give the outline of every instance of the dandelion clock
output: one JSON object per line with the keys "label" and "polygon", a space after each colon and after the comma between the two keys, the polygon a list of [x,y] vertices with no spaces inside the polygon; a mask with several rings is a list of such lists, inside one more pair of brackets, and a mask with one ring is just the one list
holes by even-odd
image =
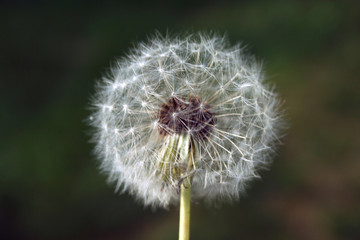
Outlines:
{"label": "dandelion clock", "polygon": [[117,190],[127,191],[147,206],[167,208],[180,203],[180,228],[179,239],[189,239],[190,207],[190,199],[201,200],[212,203],[222,201],[238,199],[250,180],[258,177],[257,171],[267,165],[274,151],[281,125],[281,120],[277,95],[263,83],[264,79],[260,65],[251,56],[245,55],[239,46],[229,47],[226,38],[214,35],[194,34],[189,36],[169,37],[155,36],[146,43],[141,43],[125,57],[116,62],[110,73],[98,83],[96,93],[92,101],[93,110],[90,120],[94,133],[95,151],[101,163],[101,168],[108,176],[109,181],[115,183]]}

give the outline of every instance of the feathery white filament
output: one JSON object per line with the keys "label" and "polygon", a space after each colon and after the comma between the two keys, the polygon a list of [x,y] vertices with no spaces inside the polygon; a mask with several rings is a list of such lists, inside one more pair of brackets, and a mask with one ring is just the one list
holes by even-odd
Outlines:
{"label": "feathery white filament", "polygon": [[[264,85],[261,68],[252,57],[246,56],[238,46],[228,48],[225,38],[196,34],[189,37],[175,38],[156,36],[146,44],[140,44],[125,58],[117,62],[110,75],[104,78],[98,87],[96,96],[93,102],[94,110],[90,120],[95,129],[94,139],[102,170],[109,175],[109,182],[117,182],[117,189],[127,190],[148,205],[165,207],[178,203],[178,194],[175,181],[165,182],[159,173],[159,163],[164,155],[164,148],[170,136],[159,134],[159,128],[167,129],[158,120],[158,113],[162,105],[167,103],[170,98],[186,99],[190,96],[197,96],[201,101],[200,109],[207,104],[214,115],[216,122],[205,139],[196,141],[196,163],[192,173],[192,198],[204,198],[210,202],[220,199],[237,199],[250,179],[257,177],[257,170],[267,164],[277,138],[281,120],[278,109],[277,95]],[[193,129],[188,129],[188,134],[192,135]]]}

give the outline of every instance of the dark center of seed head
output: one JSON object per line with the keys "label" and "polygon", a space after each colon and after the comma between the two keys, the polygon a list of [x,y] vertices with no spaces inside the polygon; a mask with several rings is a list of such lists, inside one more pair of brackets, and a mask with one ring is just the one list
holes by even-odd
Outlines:
{"label": "dark center of seed head", "polygon": [[176,133],[180,134],[181,133],[189,132],[193,136],[198,139],[205,140],[210,134],[216,122],[215,115],[211,111],[210,106],[203,102],[197,97],[193,96],[189,96],[188,98],[183,98],[171,97],[166,103],[162,104],[159,111],[157,116],[158,120],[158,130],[161,135],[170,135]]}

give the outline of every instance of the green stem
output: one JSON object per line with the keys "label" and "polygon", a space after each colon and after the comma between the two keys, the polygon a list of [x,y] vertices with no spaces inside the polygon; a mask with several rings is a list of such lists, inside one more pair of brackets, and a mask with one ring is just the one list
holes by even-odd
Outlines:
{"label": "green stem", "polygon": [[180,208],[179,229],[179,240],[189,240],[190,236],[190,208],[191,202],[190,204],[191,196],[191,184],[188,183],[188,179],[185,179],[183,183],[181,185]]}

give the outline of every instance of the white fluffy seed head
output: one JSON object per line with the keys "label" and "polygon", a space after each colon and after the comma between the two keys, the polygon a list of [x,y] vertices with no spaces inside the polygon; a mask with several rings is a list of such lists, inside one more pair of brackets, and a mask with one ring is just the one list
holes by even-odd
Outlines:
{"label": "white fluffy seed head", "polygon": [[[101,168],[109,177],[109,182],[116,182],[116,189],[130,192],[146,205],[165,207],[178,203],[178,188],[183,178],[191,176],[192,184],[192,198],[197,199],[204,199],[209,202],[237,199],[251,179],[258,177],[257,170],[267,165],[273,152],[281,126],[277,95],[263,83],[263,76],[260,65],[255,62],[254,58],[244,54],[243,49],[238,46],[229,48],[225,38],[214,35],[196,34],[186,37],[169,37],[155,36],[147,43],[141,43],[125,58],[119,60],[108,76],[104,77],[98,85],[96,95],[92,103],[94,110],[89,120],[95,131],[94,138],[96,154],[101,161]],[[174,135],[191,136],[180,139],[176,144],[181,147],[185,140],[191,144],[191,155],[195,159],[191,169],[186,169],[181,159],[163,160],[169,147],[173,145]],[[159,112],[166,111],[170,99],[175,99],[178,104],[170,111],[174,119],[173,126],[160,117]],[[174,154],[182,151],[174,147]],[[211,111],[211,117],[203,117]],[[196,107],[192,104],[195,97]]]}

